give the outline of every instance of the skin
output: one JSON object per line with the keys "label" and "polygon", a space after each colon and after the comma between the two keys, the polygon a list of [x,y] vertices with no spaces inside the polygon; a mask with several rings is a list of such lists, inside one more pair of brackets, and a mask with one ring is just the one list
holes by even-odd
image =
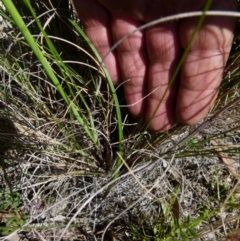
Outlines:
{"label": "skin", "polygon": [[[167,87],[171,77],[182,54],[187,45],[199,18],[187,18],[177,21],[173,21],[148,28],[140,32],[136,32],[119,45],[116,51],[109,53],[104,62],[115,85],[124,81],[125,98],[132,114],[145,117],[147,122],[151,119]],[[174,83],[166,95],[151,122],[149,127],[155,131],[163,132],[170,128],[174,123],[179,122],[192,125],[203,119],[207,114],[216,97],[222,77],[223,71],[231,49],[235,24],[235,18],[217,17],[207,17],[195,38],[188,54]],[[194,1],[190,0],[123,0],[119,1],[109,0],[73,0],[77,12],[86,33],[102,57],[106,55],[113,44],[127,34],[143,24],[162,17],[184,12],[203,10],[205,0]],[[211,10],[237,11],[237,0],[213,0]],[[148,93],[152,93],[148,97],[144,98]]]}

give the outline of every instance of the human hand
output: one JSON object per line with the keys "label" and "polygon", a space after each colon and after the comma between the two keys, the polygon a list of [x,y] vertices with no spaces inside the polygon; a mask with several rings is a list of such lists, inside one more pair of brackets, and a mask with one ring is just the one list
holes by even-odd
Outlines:
{"label": "human hand", "polygon": [[[149,127],[153,130],[162,132],[170,128],[176,121],[187,124],[195,124],[206,116],[217,95],[223,72],[231,47],[235,22],[234,18],[220,17],[207,17],[195,38],[179,74],[165,96],[154,117],[152,117],[165,92],[171,78],[181,56],[188,43],[199,18],[188,18],[157,25],[135,33],[129,37],[118,46],[116,51],[109,53],[104,62],[114,83],[117,84],[124,80],[125,97],[131,113],[135,115],[144,116],[147,121],[152,120]],[[84,30],[97,49],[101,57],[105,57],[114,43],[143,24],[161,17],[184,12],[199,11],[203,9],[206,0],[193,1],[189,0],[123,0],[119,1],[109,0],[72,0],[83,25]],[[233,11],[237,9],[237,0],[214,0],[210,10],[223,10]],[[148,97],[144,98],[148,93],[152,93]]]}

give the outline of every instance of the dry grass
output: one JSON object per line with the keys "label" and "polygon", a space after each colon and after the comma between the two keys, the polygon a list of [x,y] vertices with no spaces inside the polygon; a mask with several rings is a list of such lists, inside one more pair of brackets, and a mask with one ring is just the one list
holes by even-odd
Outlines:
{"label": "dry grass", "polygon": [[[2,241],[8,236],[9,240],[92,240],[222,240],[234,241],[239,239],[240,198],[239,177],[240,113],[239,102],[226,109],[227,104],[239,97],[238,61],[239,51],[239,40],[237,31],[232,53],[225,75],[219,97],[208,117],[196,126],[177,126],[165,134],[142,132],[142,122],[128,115],[125,109],[122,109],[124,138],[123,144],[124,154],[118,154],[117,119],[110,91],[103,79],[101,86],[96,81],[97,71],[80,63],[80,60],[94,68],[93,60],[73,46],[69,49],[62,41],[55,41],[58,50],[64,61],[77,60],[78,64],[70,64],[71,73],[76,81],[75,90],[83,95],[91,110],[99,140],[96,144],[92,142],[82,126],[69,112],[69,108],[60,97],[56,88],[50,81],[22,38],[15,38],[19,33],[13,26],[4,28],[2,39],[0,70],[1,79],[0,84],[0,232]],[[54,35],[76,43],[89,52],[89,47],[67,24],[57,33],[51,31],[56,29],[58,18],[50,20],[47,31],[49,35]],[[56,3],[59,18],[66,24],[66,17],[73,17],[71,9],[66,13],[61,10],[69,7]],[[117,158],[122,159],[121,175],[115,181],[113,171]],[[53,69],[66,88],[61,69],[52,62]],[[39,14],[50,10],[52,5],[35,5]],[[87,110],[80,100],[79,109],[87,116]],[[223,110],[227,110],[209,122],[210,118]],[[20,8],[22,16],[26,16],[26,10]],[[32,25],[31,30],[38,35],[37,29]],[[100,94],[96,96],[96,91],[100,86]],[[42,21],[46,23],[48,15]],[[15,236],[10,236],[16,229]],[[205,123],[206,127],[198,128]],[[29,16],[26,21],[33,19]],[[117,91],[121,94],[121,88]]]}

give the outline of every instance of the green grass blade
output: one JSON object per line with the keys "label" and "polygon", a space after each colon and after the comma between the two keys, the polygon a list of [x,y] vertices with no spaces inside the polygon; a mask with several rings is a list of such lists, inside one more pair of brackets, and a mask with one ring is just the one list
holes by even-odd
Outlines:
{"label": "green grass blade", "polygon": [[56,87],[66,103],[70,108],[70,109],[75,117],[83,127],[86,132],[93,142],[96,143],[97,141],[97,136],[92,133],[89,129],[88,125],[86,125],[84,121],[78,112],[78,111],[65,92],[60,83],[58,79],[54,73],[50,65],[46,59],[36,43],[36,41],[32,35],[31,34],[16,8],[12,1],[13,0],[4,0],[2,1],[4,5],[9,12],[16,25],[19,29],[25,38],[34,53],[44,68],[49,77],[52,81]]}
{"label": "green grass blade", "polygon": [[[96,57],[99,63],[101,63],[101,67],[106,77],[113,99],[115,107],[117,119],[118,131],[118,137],[119,145],[118,152],[122,157],[123,149],[123,142],[122,144],[123,138],[123,132],[122,121],[121,110],[120,110],[118,98],[116,93],[115,88],[110,77],[106,68],[102,62],[102,59],[93,45],[89,39],[83,31],[74,21],[70,20],[69,20],[74,27],[84,39],[86,41]],[[115,166],[115,170],[117,170],[122,164],[122,162],[120,158],[118,158],[118,159]],[[119,175],[118,171],[113,178],[117,178]]]}
{"label": "green grass blade", "polygon": [[165,97],[167,93],[171,87],[179,72],[189,52],[193,42],[197,33],[200,29],[206,17],[206,10],[207,12],[210,8],[212,4],[213,0],[207,0],[203,10],[203,13],[199,19],[194,30],[186,47],[178,64],[169,82],[168,86],[158,105],[152,116],[149,121],[145,129],[146,130],[149,126],[156,113]]}

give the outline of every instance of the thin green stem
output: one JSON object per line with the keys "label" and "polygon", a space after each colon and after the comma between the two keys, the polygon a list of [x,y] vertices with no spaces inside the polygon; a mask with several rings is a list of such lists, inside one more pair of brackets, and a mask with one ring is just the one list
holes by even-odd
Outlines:
{"label": "thin green stem", "polygon": [[[107,82],[109,86],[114,103],[114,105],[116,112],[117,119],[118,133],[118,138],[119,144],[118,148],[118,152],[121,156],[123,153],[123,131],[122,120],[121,111],[119,105],[119,103],[115,88],[107,70],[105,66],[102,61],[102,59],[93,45],[89,39],[83,31],[74,21],[70,20],[71,23],[79,33],[84,39],[87,43],[93,52],[97,59],[100,64],[101,62],[101,67],[106,77]],[[117,171],[122,164],[122,162],[121,160],[118,156],[114,170],[115,174],[114,175],[114,179],[118,179],[117,178],[119,175],[119,171],[115,172],[116,169]]]}
{"label": "thin green stem", "polygon": [[[89,127],[81,116],[74,104],[65,92],[58,79],[54,73],[50,65],[44,56],[44,55],[38,46],[35,39],[31,34],[16,8],[12,1],[13,0],[4,0],[2,1],[4,5],[9,12],[16,25],[19,29],[25,38],[34,53],[44,68],[46,72],[56,87],[66,103],[69,107],[75,117],[83,127],[86,132],[91,139],[94,143],[97,143],[97,136],[93,131],[90,131]],[[56,54],[54,47],[41,26],[36,16],[35,16],[37,23],[43,34],[52,51]],[[25,4],[27,4],[29,8],[31,11],[31,13],[35,15],[33,10],[30,5],[30,3],[28,0],[24,0]]]}

